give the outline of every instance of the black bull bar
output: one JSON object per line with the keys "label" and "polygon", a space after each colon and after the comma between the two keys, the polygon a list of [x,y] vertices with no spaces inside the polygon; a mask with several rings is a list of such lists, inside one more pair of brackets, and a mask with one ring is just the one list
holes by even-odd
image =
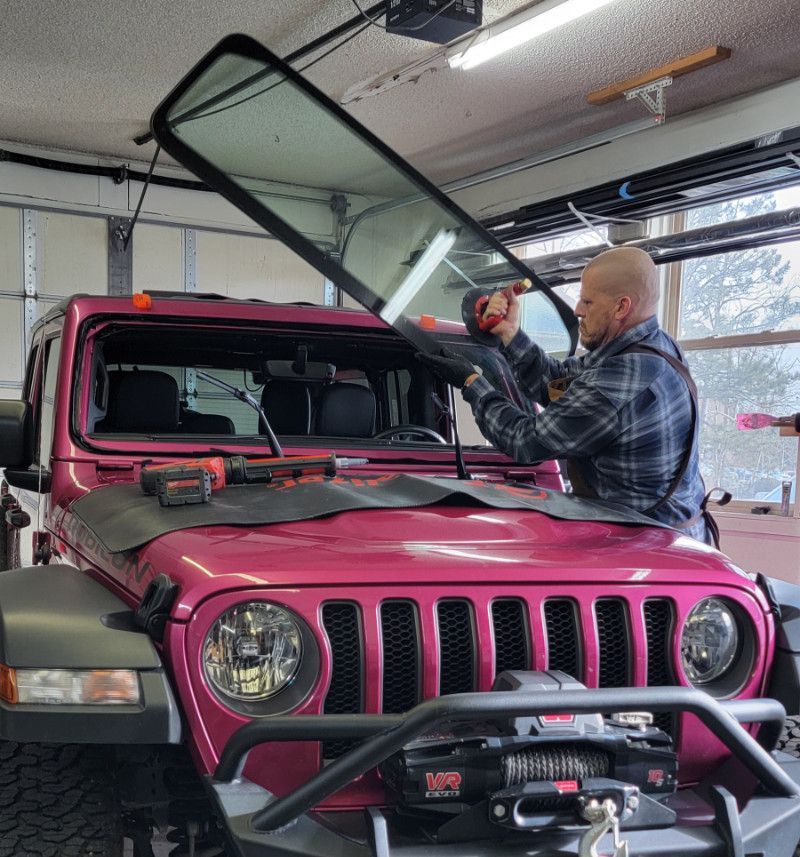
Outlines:
{"label": "black bull bar", "polygon": [[[698,718],[773,797],[800,798],[800,787],[771,755],[785,720],[785,709],[773,699],[742,700],[721,702],[696,689],[672,687],[601,689],[549,692],[498,692],[457,694],[429,699],[402,715],[315,715],[277,716],[247,723],[234,733],[226,744],[212,782],[227,783],[240,778],[249,750],[265,742],[370,739],[341,756],[291,793],[269,801],[249,818],[249,828],[256,832],[276,831],[295,820],[420,736],[445,723],[563,713],[584,714],[634,711],[691,713]],[[741,723],[761,723],[757,741]]]}

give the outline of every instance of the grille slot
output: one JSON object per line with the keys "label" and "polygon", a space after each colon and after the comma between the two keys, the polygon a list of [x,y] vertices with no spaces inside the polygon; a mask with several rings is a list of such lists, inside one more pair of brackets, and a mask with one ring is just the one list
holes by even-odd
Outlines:
{"label": "grille slot", "polygon": [[580,681],[582,677],[579,637],[578,639],[578,618],[575,603],[569,599],[549,599],[543,603],[548,649],[548,670],[561,670]]}
{"label": "grille slot", "polygon": [[[671,647],[674,619],[672,603],[665,599],[651,599],[644,602],[643,609],[646,631],[647,653],[647,686],[660,686],[675,685],[675,680],[671,654]],[[669,713],[664,712],[654,715],[654,725],[676,738],[675,718]]]}
{"label": "grille slot", "polygon": [[413,604],[408,601],[386,601],[381,606],[381,624],[383,659],[382,709],[384,713],[403,713],[416,705],[420,698],[419,634],[416,612]]}
{"label": "grille slot", "polygon": [[470,607],[465,600],[439,601],[437,608],[440,666],[439,695],[455,693],[470,692],[476,689],[475,674],[475,647],[473,625]]}
{"label": "grille slot", "polygon": [[495,647],[495,676],[506,670],[525,670],[530,668],[530,655],[529,638],[523,602],[516,599],[503,599],[492,602],[492,617]]}
{"label": "grille slot", "polygon": [[625,606],[621,599],[600,599],[595,604],[595,614],[597,623],[599,664],[598,684],[599,688],[610,687],[623,687],[630,684],[630,637]]}
{"label": "grille slot", "polygon": [[[348,602],[326,603],[322,609],[322,623],[330,644],[332,658],[330,686],[323,707],[324,713],[340,714],[357,713],[363,711],[363,644],[358,609],[355,604]],[[327,741],[322,744],[322,759],[334,759],[346,752],[357,742],[349,741]]]}

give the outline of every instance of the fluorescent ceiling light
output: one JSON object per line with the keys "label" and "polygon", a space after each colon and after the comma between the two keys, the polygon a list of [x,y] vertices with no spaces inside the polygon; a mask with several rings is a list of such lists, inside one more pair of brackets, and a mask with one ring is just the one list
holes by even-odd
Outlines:
{"label": "fluorescent ceiling light", "polygon": [[421,254],[393,296],[387,302],[379,314],[388,324],[392,325],[424,285],[437,267],[443,260],[456,241],[459,232],[454,229],[449,230],[441,229]]}
{"label": "fluorescent ceiling light", "polygon": [[507,51],[519,46],[536,37],[542,35],[613,2],[609,0],[545,0],[535,6],[496,25],[486,28],[469,47],[448,57],[448,63],[453,68],[470,69]]}

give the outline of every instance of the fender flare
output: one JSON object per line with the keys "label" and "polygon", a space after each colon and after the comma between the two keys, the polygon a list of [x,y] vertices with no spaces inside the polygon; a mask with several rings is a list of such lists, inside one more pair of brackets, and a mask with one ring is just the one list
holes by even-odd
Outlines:
{"label": "fender flare", "polygon": [[769,602],[775,617],[776,633],[775,653],[771,670],[767,695],[780,701],[789,715],[800,714],[800,586],[780,579],[759,575],[757,579]]}
{"label": "fender flare", "polygon": [[82,705],[51,703],[19,704],[0,697],[0,739],[21,742],[100,744],[180,744],[182,731],[179,709],[158,652],[150,638],[133,623],[133,614],[126,604],[99,582],[69,565],[48,565],[17,569],[0,574],[0,664],[16,669],[57,670],[136,670],[141,694],[139,704],[102,704]]}

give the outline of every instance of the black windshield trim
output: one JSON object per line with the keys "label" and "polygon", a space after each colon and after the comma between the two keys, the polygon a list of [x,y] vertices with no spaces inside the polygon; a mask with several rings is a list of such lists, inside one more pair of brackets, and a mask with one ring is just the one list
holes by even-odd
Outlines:
{"label": "black windshield trim", "polygon": [[[224,173],[189,147],[171,131],[168,120],[169,112],[199,77],[222,56],[233,54],[270,65],[319,103],[389,161],[410,181],[445,207],[449,213],[469,227],[497,252],[524,278],[531,279],[534,289],[544,292],[558,313],[570,338],[570,353],[574,353],[578,339],[577,321],[571,309],[539,276],[510,252],[502,243],[462,209],[449,197],[333,101],[256,40],[242,34],[233,34],[223,39],[184,77],[155,110],[151,119],[151,129],[156,140],[173,157],[265,229],[282,240],[286,245],[357,301],[375,314],[384,302],[347,271],[325,256],[316,246],[278,216],[267,210]],[[421,329],[401,315],[393,325],[400,334],[419,350],[429,353],[438,352],[440,346],[436,338]]]}

